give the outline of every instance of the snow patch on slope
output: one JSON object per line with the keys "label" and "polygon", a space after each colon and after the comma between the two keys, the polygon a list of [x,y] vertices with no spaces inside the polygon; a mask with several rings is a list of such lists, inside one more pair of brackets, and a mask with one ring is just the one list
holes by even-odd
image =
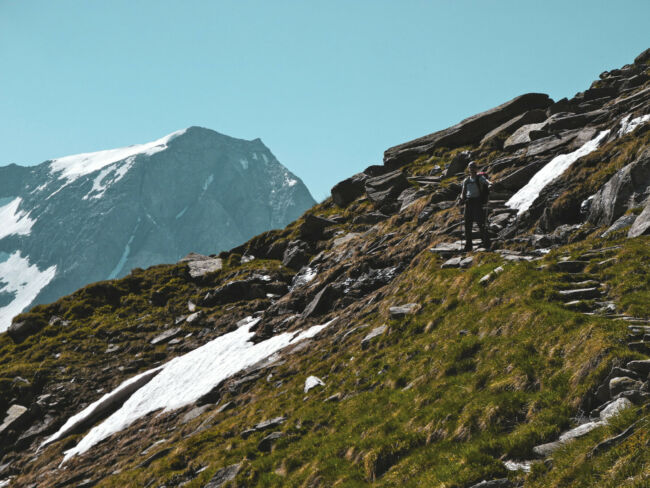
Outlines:
{"label": "snow patch on slope", "polygon": [[56,271],[56,264],[42,271],[35,265],[30,265],[28,258],[22,258],[20,250],[10,255],[8,259],[0,264],[0,293],[12,294],[15,298],[5,307],[0,308],[0,332],[5,331],[11,324],[11,320],[33,301],[41,290],[54,278]]}
{"label": "snow patch on slope", "polygon": [[644,124],[650,120],[650,113],[630,120],[631,115],[628,115],[622,119],[620,124],[621,126],[618,133],[619,137],[633,131],[639,126]]}
{"label": "snow patch on slope", "polygon": [[50,162],[50,173],[57,176],[58,178],[67,180],[67,185],[81,176],[90,174],[112,164],[140,154],[144,154],[150,156],[166,149],[169,142],[175,138],[185,133],[187,128],[170,134],[155,141],[143,144],[139,144],[126,147],[95,152],[78,154],[55,159]]}
{"label": "snow patch on slope", "polygon": [[0,239],[12,234],[21,235],[29,235],[32,227],[35,222],[36,221],[29,218],[29,214],[23,211],[19,211],[18,208],[22,200],[19,196],[0,208]]}
{"label": "snow patch on slope", "polygon": [[183,216],[186,212],[188,210],[188,206],[185,206],[175,217],[177,220],[183,217]]}
{"label": "snow patch on slope", "polygon": [[[208,343],[184,355],[173,359],[161,367],[161,371],[149,382],[137,391],[124,403],[122,407],[101,423],[90,430],[86,436],[73,448],[66,451],[63,462],[78,454],[82,454],[93,446],[115,433],[124,429],[143,416],[160,409],[165,413],[185,406],[199,399],[222,381],[270,356],[285,347],[315,335],[332,323],[335,319],[322,325],[318,325],[297,333],[289,332],[280,334],[260,343],[254,344],[249,341],[255,333],[251,330],[261,319],[248,317],[240,322],[237,330],[223,335]],[[73,417],[75,422],[81,421],[95,410],[96,402]],[[43,443],[47,443],[61,435],[62,429]],[[132,378],[117,388],[122,389],[136,379]]]}
{"label": "snow patch on slope", "polygon": [[555,157],[534,175],[529,182],[506,202],[507,206],[518,209],[518,216],[528,210],[542,190],[552,181],[566,171],[575,161],[597,149],[600,142],[609,132],[609,130],[604,130],[593,139],[587,142],[577,150],[567,154],[562,154]]}
{"label": "snow patch on slope", "polygon": [[204,182],[202,188],[204,193],[208,188],[214,180],[214,175],[212,174],[210,174]]}
{"label": "snow patch on slope", "polygon": [[133,231],[126,244],[122,254],[118,262],[115,267],[109,275],[107,279],[113,279],[117,278],[120,273],[125,265],[130,253],[131,245],[134,239],[141,220],[142,219],[138,218],[136,225]]}
{"label": "snow patch on slope", "polygon": [[[109,187],[123,178],[132,166],[135,160],[135,156],[131,156],[125,160],[122,164],[116,163],[110,165],[102,169],[94,180],[93,182],[93,186],[89,193],[84,196],[82,200],[88,200],[89,198],[96,199],[101,198]],[[108,178],[107,177],[112,174],[112,177]]]}
{"label": "snow patch on slope", "polygon": [[290,177],[288,173],[285,173],[285,176],[284,185],[291,187],[295,186],[298,182],[299,181],[295,179]]}
{"label": "snow patch on slope", "polygon": [[62,427],[56,433],[45,440],[40,447],[43,447],[69,434],[74,430],[79,428],[84,422],[92,417],[104,407],[108,404],[115,403],[132,389],[131,394],[138,387],[137,383],[141,382],[140,388],[145,382],[150,380],[163,367],[161,366],[137,375],[123,382],[115,389],[104,395],[98,400],[89,405],[79,413],[70,417]]}

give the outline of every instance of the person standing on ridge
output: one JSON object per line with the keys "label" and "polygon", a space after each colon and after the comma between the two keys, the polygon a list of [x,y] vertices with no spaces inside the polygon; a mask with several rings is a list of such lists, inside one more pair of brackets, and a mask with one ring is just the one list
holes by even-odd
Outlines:
{"label": "person standing on ridge", "polygon": [[476,164],[472,161],[468,166],[470,174],[463,182],[460,198],[461,203],[464,203],[464,210],[465,242],[464,251],[468,252],[472,250],[472,230],[473,222],[477,223],[480,229],[483,245],[487,251],[490,249],[490,241],[486,225],[485,213],[483,206],[487,201],[490,182],[482,175],[477,174]]}

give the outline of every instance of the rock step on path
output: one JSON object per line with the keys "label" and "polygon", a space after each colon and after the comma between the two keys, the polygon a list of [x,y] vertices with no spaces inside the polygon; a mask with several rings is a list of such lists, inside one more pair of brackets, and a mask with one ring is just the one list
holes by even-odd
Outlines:
{"label": "rock step on path", "polygon": [[561,290],[558,292],[561,299],[564,300],[578,300],[593,299],[601,297],[601,292],[599,288],[595,287],[591,287],[589,288],[582,288],[565,290]]}
{"label": "rock step on path", "polygon": [[[613,320],[623,321],[628,326],[628,349],[650,356],[650,319],[615,313],[616,302],[604,299],[608,288],[589,275],[583,273],[588,262],[584,259],[599,258],[618,248],[615,246],[582,253],[580,261],[565,259],[553,264],[555,271],[570,273],[566,284],[577,287],[558,291],[559,298],[564,301],[564,306],[578,310],[590,315],[600,315]],[[591,420],[563,433],[557,440],[534,447],[533,452],[538,456],[544,458],[551,456],[555,450],[576,438],[584,435],[592,430],[608,423],[609,419],[624,409],[633,405],[650,401],[650,359],[628,361],[624,368],[615,366],[597,390],[595,396],[600,405],[591,411]],[[600,445],[613,440],[607,439],[593,449],[597,451]]]}
{"label": "rock step on path", "polygon": [[562,261],[558,261],[554,266],[557,271],[568,273],[581,273],[589,262],[584,260],[566,260]]}

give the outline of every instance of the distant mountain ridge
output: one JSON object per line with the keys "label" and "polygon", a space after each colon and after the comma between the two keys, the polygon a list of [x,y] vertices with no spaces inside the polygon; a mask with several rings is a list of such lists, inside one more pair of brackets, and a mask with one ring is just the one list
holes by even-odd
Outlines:
{"label": "distant mountain ridge", "polygon": [[124,276],[131,268],[176,261],[191,251],[209,254],[238,245],[263,231],[284,226],[298,217],[315,202],[303,182],[283,166],[259,139],[249,141],[233,138],[201,127],[190,127],[149,143],[52,159],[30,168],[13,165],[0,168],[0,332],[8,327],[13,316],[30,306],[51,301],[90,282]]}

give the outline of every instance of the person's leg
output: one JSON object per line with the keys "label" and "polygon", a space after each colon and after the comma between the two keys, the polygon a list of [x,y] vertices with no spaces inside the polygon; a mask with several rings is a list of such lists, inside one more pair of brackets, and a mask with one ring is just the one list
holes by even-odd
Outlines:
{"label": "person's leg", "polygon": [[464,251],[472,251],[472,228],[473,220],[472,209],[469,202],[466,202],[464,209],[464,220],[465,240]]}
{"label": "person's leg", "polygon": [[487,250],[489,250],[491,244],[487,228],[485,214],[485,212],[482,205],[478,207],[476,212],[477,222],[479,226],[482,240],[483,246]]}

